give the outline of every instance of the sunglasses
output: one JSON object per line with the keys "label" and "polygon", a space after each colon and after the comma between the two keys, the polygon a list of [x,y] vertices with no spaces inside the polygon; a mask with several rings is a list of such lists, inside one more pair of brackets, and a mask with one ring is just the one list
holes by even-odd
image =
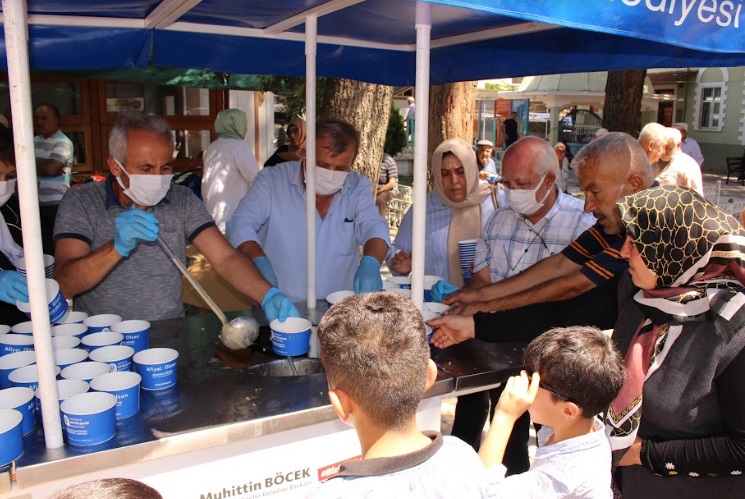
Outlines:
{"label": "sunglasses", "polygon": [[561,393],[549,385],[543,382],[544,381],[539,381],[539,387],[544,389],[558,398],[564,401],[573,403],[579,407],[581,407],[580,403],[574,399],[567,396]]}

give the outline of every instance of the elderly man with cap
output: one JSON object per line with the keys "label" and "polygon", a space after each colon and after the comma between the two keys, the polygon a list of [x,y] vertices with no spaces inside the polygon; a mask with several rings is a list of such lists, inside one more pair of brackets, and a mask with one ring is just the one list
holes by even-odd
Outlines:
{"label": "elderly man with cap", "polygon": [[684,122],[677,122],[672,125],[672,127],[680,131],[682,139],[680,150],[694,159],[700,168],[705,160],[701,152],[699,144],[692,138],[688,137],[687,133],[688,131],[688,124]]}
{"label": "elderly man with cap", "polygon": [[496,164],[492,156],[494,146],[492,142],[483,138],[477,142],[476,156],[477,158],[477,165],[479,172],[479,179],[486,180],[490,176],[497,176],[498,174]]}

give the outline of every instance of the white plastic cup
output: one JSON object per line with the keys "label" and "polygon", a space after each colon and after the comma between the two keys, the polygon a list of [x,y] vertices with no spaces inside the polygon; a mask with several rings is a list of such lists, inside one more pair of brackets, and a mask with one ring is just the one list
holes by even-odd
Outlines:
{"label": "white plastic cup", "polygon": [[74,446],[88,446],[103,443],[113,438],[116,432],[115,411],[117,400],[114,395],[103,392],[89,392],[72,396],[62,402],[61,407],[68,443]]}
{"label": "white plastic cup", "polygon": [[70,348],[68,349],[53,350],[53,354],[55,363],[61,370],[71,365],[86,361],[88,358],[88,353],[86,350],[79,348]]}
{"label": "white plastic cup", "polygon": [[134,348],[123,345],[111,345],[96,349],[91,351],[89,356],[91,361],[107,363],[110,367],[112,372],[132,371],[132,358],[135,353]]}
{"label": "white plastic cup", "polygon": [[387,279],[388,282],[392,283],[402,289],[411,289],[411,278],[407,276],[393,276]]}
{"label": "white plastic cup", "polygon": [[110,372],[110,366],[105,363],[89,361],[85,361],[68,366],[60,372],[60,376],[64,379],[70,379],[81,380],[89,382],[97,376]]}
{"label": "white plastic cup", "polygon": [[450,306],[442,303],[436,302],[423,302],[423,311],[430,311],[436,313],[440,317],[444,316],[445,312],[450,308]]}
{"label": "white plastic cup", "polygon": [[16,352],[27,351],[34,351],[34,346],[33,337],[30,335],[8,333],[0,336],[0,357]]}
{"label": "white plastic cup", "polygon": [[132,347],[137,352],[144,350],[149,348],[149,336],[151,324],[147,321],[141,320],[125,320],[112,325],[111,331],[122,334],[124,338],[121,345]]}
{"label": "white plastic cup", "polygon": [[23,416],[19,411],[12,409],[0,409],[0,467],[4,467],[19,458],[23,453],[23,437],[22,426]]}
{"label": "white plastic cup", "polygon": [[83,320],[83,323],[88,327],[88,333],[92,333],[106,331],[110,331],[112,325],[122,321],[122,317],[115,314],[99,314],[97,315],[90,316]]}
{"label": "white plastic cup", "polygon": [[11,327],[7,325],[4,325],[0,324],[0,335],[6,334],[10,332],[11,331]]}
{"label": "white plastic cup", "polygon": [[[51,278],[53,273],[55,260],[52,255],[44,254],[43,259],[45,269],[45,273],[47,278]],[[18,259],[14,264],[19,274],[26,275],[26,267],[25,258],[23,257]]]}
{"label": "white plastic cup", "polygon": [[432,335],[436,329],[434,331],[427,323],[428,321],[440,317],[440,315],[434,312],[427,310],[422,311],[422,315],[424,322],[425,326],[426,340],[429,344]]}
{"label": "white plastic cup", "polygon": [[276,319],[270,322],[271,340],[273,350],[277,355],[288,356],[297,356],[307,354],[310,347],[311,321],[301,318],[293,317],[289,317],[283,323]]}
{"label": "white plastic cup", "polygon": [[[60,379],[62,380],[57,380],[58,400],[62,401],[75,395],[88,392],[89,390],[89,383],[83,380],[69,379]],[[40,406],[40,391],[37,387],[35,391],[35,395],[37,403],[37,406]]]}
{"label": "white plastic cup", "polygon": [[395,289],[386,290],[389,292],[403,295],[408,298],[411,299],[412,294],[411,293],[411,289],[401,288],[393,288]]}
{"label": "white plastic cup", "polygon": [[0,389],[10,388],[12,386],[8,378],[9,374],[16,369],[30,365],[35,364],[36,360],[34,351],[24,351],[13,353],[0,357]]}
{"label": "white plastic cup", "polygon": [[85,319],[88,318],[88,314],[86,312],[78,311],[70,311],[67,316],[62,320],[57,323],[58,325],[67,324],[73,324],[75,323],[82,324]]}
{"label": "white plastic cup", "polygon": [[52,350],[69,349],[73,349],[79,347],[81,341],[78,337],[72,336],[54,336],[51,338]]}
{"label": "white plastic cup", "polygon": [[96,377],[91,382],[91,389],[96,391],[109,393],[115,396],[117,400],[115,412],[115,416],[117,420],[128,418],[138,413],[140,409],[140,392],[141,376],[135,372],[113,372]]}
{"label": "white plastic cup", "polygon": [[32,322],[30,321],[24,321],[13,325],[10,329],[11,332],[18,334],[33,335]]}
{"label": "white plastic cup", "polygon": [[11,387],[11,388],[0,390],[0,409],[14,409],[22,414],[22,431],[23,435],[27,435],[35,429],[36,423],[36,408],[34,398],[34,391],[27,387]]}
{"label": "white plastic cup", "polygon": [[[12,387],[24,386],[35,390],[38,386],[38,372],[36,363],[22,367],[16,369],[9,374],[8,378]],[[55,375],[60,375],[60,369],[55,366]]]}
{"label": "white plastic cup", "polygon": [[168,348],[153,348],[144,350],[135,354],[133,358],[134,371],[141,376],[141,388],[145,390],[160,390],[168,388],[176,384],[177,380],[178,360],[179,355],[178,351]]}
{"label": "white plastic cup", "polygon": [[81,341],[81,346],[90,352],[94,351],[96,349],[112,345],[120,345],[125,337],[120,333],[108,331],[104,331],[85,335]]}
{"label": "white plastic cup", "polygon": [[328,294],[325,299],[327,303],[331,306],[345,298],[355,295],[354,291],[342,290],[343,291],[338,291]]}
{"label": "white plastic cup", "polygon": [[[47,278],[46,281],[46,294],[48,302],[49,314],[49,319],[52,324],[56,323],[66,317],[69,311],[68,303],[60,290],[59,285],[55,280]],[[16,301],[16,307],[30,317],[31,315],[30,303],[26,302]]]}
{"label": "white plastic cup", "polygon": [[74,323],[70,323],[68,324],[61,324],[52,326],[51,331],[51,337],[72,336],[81,339],[88,334],[88,328],[84,324]]}

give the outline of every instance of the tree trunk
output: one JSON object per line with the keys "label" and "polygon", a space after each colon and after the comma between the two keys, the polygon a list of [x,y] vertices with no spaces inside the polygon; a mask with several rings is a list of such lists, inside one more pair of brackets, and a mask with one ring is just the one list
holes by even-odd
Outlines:
{"label": "tree trunk", "polygon": [[446,139],[459,138],[469,143],[473,142],[474,109],[476,97],[476,82],[459,82],[455,83],[438,85],[430,87],[428,147],[428,163],[435,149]]}
{"label": "tree trunk", "polygon": [[365,176],[373,183],[373,193],[376,188],[381,164],[392,98],[392,87],[361,82],[345,79],[327,78],[322,106],[319,110],[319,118],[334,118],[343,120],[354,126],[360,135],[359,151],[352,169]]}
{"label": "tree trunk", "polygon": [[640,123],[641,103],[644,83],[646,75],[646,70],[635,70],[633,71],[609,71],[605,91],[605,102],[603,110],[603,126],[609,130],[628,133],[634,137],[638,137]]}

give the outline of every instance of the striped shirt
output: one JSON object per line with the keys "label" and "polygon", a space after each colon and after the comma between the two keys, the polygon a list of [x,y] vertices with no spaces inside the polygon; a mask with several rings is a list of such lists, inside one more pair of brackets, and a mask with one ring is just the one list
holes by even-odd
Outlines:
{"label": "striped shirt", "polygon": [[399,179],[398,178],[397,162],[388,154],[384,154],[383,157],[378,183],[378,187],[385,185],[393,178]]}
{"label": "striped shirt", "polygon": [[563,256],[575,263],[583,266],[581,273],[596,285],[600,285],[616,276],[621,274],[628,269],[628,262],[621,257],[620,250],[625,238],[618,235],[607,234],[602,226],[598,223],[583,233],[574,241],[562,251]]}
{"label": "striped shirt", "polygon": [[517,274],[544,258],[560,252],[578,236],[595,222],[595,217],[583,211],[584,203],[580,200],[558,190],[558,198],[546,215],[534,225],[527,218],[508,208],[502,208],[493,213],[487,222],[477,242],[474,273],[488,266],[492,284]]}

